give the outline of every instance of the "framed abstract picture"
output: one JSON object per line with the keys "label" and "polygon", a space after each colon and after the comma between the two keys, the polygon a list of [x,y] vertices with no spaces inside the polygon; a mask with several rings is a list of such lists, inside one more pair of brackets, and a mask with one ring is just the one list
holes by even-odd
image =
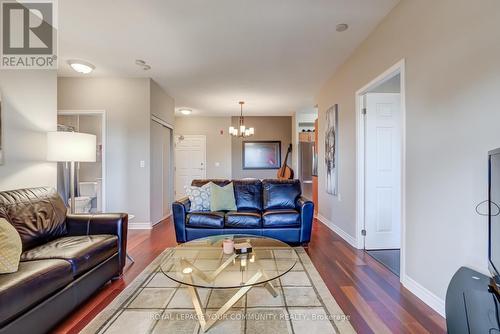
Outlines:
{"label": "framed abstract picture", "polygon": [[243,169],[279,169],[281,166],[281,141],[244,141],[242,150],[243,154]]}
{"label": "framed abstract picture", "polygon": [[338,195],[338,154],[339,156],[338,147],[338,114],[339,110],[338,103],[326,110],[325,146],[325,160],[326,182],[326,189],[327,193],[336,196]]}

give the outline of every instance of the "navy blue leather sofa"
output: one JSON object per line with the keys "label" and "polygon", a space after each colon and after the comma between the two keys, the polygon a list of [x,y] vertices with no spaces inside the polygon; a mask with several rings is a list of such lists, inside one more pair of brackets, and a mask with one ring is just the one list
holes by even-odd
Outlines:
{"label": "navy blue leather sofa", "polygon": [[181,243],[206,236],[228,234],[246,234],[267,236],[289,243],[295,243],[306,244],[310,241],[314,210],[314,203],[301,197],[301,186],[299,180],[281,180],[267,179],[262,181],[258,180],[192,180],[192,186],[201,186],[209,182],[213,182],[218,185],[223,186],[233,182],[237,211],[199,212],[190,212],[190,200],[186,197],[173,203],[173,213],[177,242]]}

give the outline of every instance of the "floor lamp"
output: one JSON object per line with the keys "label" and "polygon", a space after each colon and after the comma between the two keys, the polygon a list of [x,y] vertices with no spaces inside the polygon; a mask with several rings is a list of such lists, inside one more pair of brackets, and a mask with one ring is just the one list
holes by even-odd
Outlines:
{"label": "floor lamp", "polygon": [[49,132],[47,136],[47,161],[64,162],[70,162],[70,196],[71,202],[70,207],[71,213],[75,213],[75,162],[96,162],[96,135],[76,132]]}

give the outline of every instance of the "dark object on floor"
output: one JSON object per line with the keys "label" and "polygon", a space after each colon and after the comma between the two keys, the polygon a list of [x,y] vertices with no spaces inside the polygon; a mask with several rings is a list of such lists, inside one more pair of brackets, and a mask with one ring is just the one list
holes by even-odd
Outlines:
{"label": "dark object on floor", "polygon": [[250,180],[193,180],[191,185],[200,187],[209,182],[213,182],[222,187],[233,182],[237,211],[197,212],[190,212],[190,200],[186,197],[173,203],[173,215],[177,242],[184,242],[199,238],[213,235],[238,234],[262,235],[289,243],[308,243],[310,239],[314,210],[314,204],[301,196],[301,186],[299,180],[281,180],[271,179],[262,181],[255,179]]}
{"label": "dark object on floor", "polygon": [[0,275],[0,334],[15,333],[47,333],[78,306],[108,281],[121,275],[126,259],[126,251],[128,216],[124,214],[66,215],[67,210],[62,200],[54,189],[46,188],[34,188],[0,192],[0,217],[5,219],[14,226],[19,233],[23,244],[23,249],[19,270],[14,273]]}
{"label": "dark object on floor", "polygon": [[367,250],[366,252],[375,259],[390,270],[392,272],[399,277],[400,275],[400,249],[392,249],[390,250]]}
{"label": "dark object on floor", "polygon": [[499,301],[493,292],[489,291],[490,278],[480,273],[465,267],[461,267],[454,275],[448,287],[445,306],[446,312],[446,318],[448,333],[459,334],[482,333],[500,333],[500,308]]}

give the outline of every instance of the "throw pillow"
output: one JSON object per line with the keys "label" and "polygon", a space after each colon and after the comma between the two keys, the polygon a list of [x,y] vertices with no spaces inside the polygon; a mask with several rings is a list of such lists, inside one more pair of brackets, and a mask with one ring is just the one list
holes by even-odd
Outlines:
{"label": "throw pillow", "polygon": [[210,182],[201,187],[191,186],[186,186],[186,195],[188,196],[191,203],[190,212],[197,211],[210,211],[210,196],[211,198],[210,189]]}
{"label": "throw pillow", "polygon": [[224,210],[231,211],[237,210],[234,193],[234,188],[232,182],[227,185],[223,187],[217,185],[211,181],[210,186],[211,198],[210,205],[212,211],[220,211]]}
{"label": "throw pillow", "polygon": [[20,258],[22,251],[22,244],[20,236],[16,229],[4,218],[0,218],[0,274],[12,273],[17,271],[19,266]]}

